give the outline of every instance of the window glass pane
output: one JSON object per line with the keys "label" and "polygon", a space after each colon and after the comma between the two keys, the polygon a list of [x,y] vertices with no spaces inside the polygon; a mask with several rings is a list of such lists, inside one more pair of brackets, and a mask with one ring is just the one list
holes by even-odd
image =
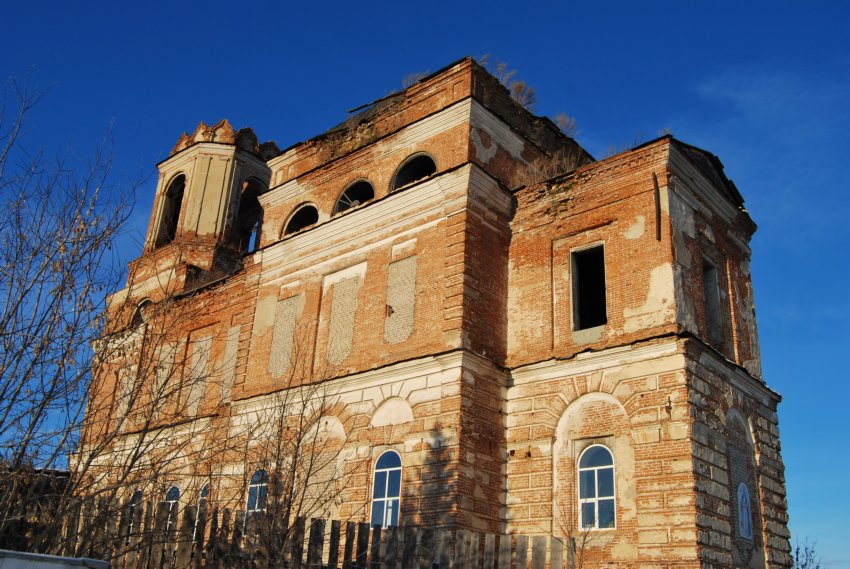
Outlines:
{"label": "window glass pane", "polygon": [[178,487],[173,486],[166,492],[165,500],[171,502],[177,501],[179,498],[180,492]]}
{"label": "window glass pane", "polygon": [[401,477],[401,470],[393,470],[389,472],[389,481],[387,495],[389,497],[397,497],[399,496]]}
{"label": "window glass pane", "polygon": [[388,501],[388,525],[394,526],[398,526],[399,508],[399,499]]}
{"label": "window glass pane", "polygon": [[388,451],[382,455],[378,460],[376,466],[377,469],[384,469],[388,468],[401,467],[401,463],[400,456],[396,452],[392,451]]}
{"label": "window glass pane", "polygon": [[592,498],[596,496],[595,479],[595,472],[591,470],[589,471],[582,471],[579,473],[580,477],[580,498]]}
{"label": "window glass pane", "polygon": [[595,467],[602,466],[613,465],[613,459],[609,450],[602,446],[592,446],[582,456],[580,463],[580,468]]}
{"label": "window glass pane", "polygon": [[256,484],[263,483],[267,482],[268,478],[267,472],[261,469],[254,472],[251,479],[250,484]]}
{"label": "window glass pane", "polygon": [[387,473],[385,472],[379,471],[375,473],[375,477],[373,491],[373,498],[382,498],[386,497],[386,481]]}
{"label": "window glass pane", "polygon": [[384,502],[376,500],[372,503],[371,525],[376,525],[383,526],[383,516]]}
{"label": "window glass pane", "polygon": [[595,504],[591,502],[592,503],[585,503],[581,505],[582,524],[582,528],[590,528],[595,527],[594,522],[594,516]]}
{"label": "window glass pane", "polygon": [[614,483],[613,468],[605,468],[597,471],[598,485],[598,495],[601,497],[610,497],[614,496]]}
{"label": "window glass pane", "polygon": [[257,509],[265,509],[267,500],[267,486],[263,485],[258,488],[258,492]]}
{"label": "window glass pane", "polygon": [[598,505],[599,524],[598,527],[603,528],[611,528],[615,527],[615,515],[614,500],[599,500]]}

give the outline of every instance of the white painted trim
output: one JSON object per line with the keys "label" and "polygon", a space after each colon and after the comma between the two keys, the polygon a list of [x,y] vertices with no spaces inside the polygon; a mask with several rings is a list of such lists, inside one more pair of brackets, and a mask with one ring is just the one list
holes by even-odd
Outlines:
{"label": "white painted trim", "polygon": [[611,348],[597,352],[586,352],[578,354],[571,360],[559,360],[553,359],[516,368],[511,372],[512,386],[525,385],[534,382],[608,369],[654,359],[661,361],[662,357],[680,355],[680,360],[670,360],[668,368],[656,373],[663,373],[680,369],[684,369],[685,360],[679,349],[677,338],[666,342],[636,347],[631,345]]}

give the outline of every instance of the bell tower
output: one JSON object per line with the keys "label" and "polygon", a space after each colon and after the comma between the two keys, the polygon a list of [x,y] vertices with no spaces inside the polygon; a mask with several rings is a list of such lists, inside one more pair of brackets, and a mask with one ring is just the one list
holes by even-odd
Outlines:
{"label": "bell tower", "polygon": [[266,161],[281,153],[274,142],[260,143],[250,127],[235,131],[226,119],[211,126],[201,122],[191,135],[184,133],[172,150],[169,157],[157,165],[159,173],[153,208],[142,255],[131,264],[131,280],[136,288],[153,277],[170,292],[187,290],[237,271],[242,265],[243,255],[259,248],[263,213],[257,197],[268,190],[270,174]]}

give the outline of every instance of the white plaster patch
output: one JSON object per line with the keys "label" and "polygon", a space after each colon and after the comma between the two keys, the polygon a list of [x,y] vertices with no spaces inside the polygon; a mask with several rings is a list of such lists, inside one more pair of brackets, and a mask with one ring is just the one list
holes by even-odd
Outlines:
{"label": "white plaster patch", "polygon": [[405,400],[399,397],[392,397],[382,403],[373,415],[370,425],[374,427],[403,424],[413,420],[413,414],[410,404]]}
{"label": "white plaster patch", "polygon": [[643,236],[645,232],[645,224],[646,218],[642,215],[638,215],[635,222],[624,232],[624,238],[632,240],[637,239]]}
{"label": "white plaster patch", "polygon": [[645,302],[639,307],[624,309],[624,332],[628,333],[654,326],[664,324],[670,320],[675,308],[673,268],[670,263],[665,263],[652,269],[650,276],[649,289]]}
{"label": "white plaster patch", "polygon": [[475,149],[477,158],[484,164],[487,164],[495,155],[497,151],[497,147],[492,138],[488,132],[489,142],[489,146],[485,145],[478,128],[472,127],[470,130],[470,137]]}

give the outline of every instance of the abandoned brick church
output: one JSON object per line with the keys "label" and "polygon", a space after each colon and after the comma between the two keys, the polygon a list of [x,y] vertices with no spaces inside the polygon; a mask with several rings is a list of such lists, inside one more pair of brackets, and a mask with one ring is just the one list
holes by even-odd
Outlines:
{"label": "abandoned brick church", "polygon": [[[224,121],[184,134],[162,163],[143,254],[130,264],[126,287],[111,297],[110,325],[126,348],[104,359],[104,378],[89,415],[103,414],[102,429],[120,429],[122,449],[141,436],[129,402],[146,397],[127,383],[155,384],[165,365],[148,374],[131,362],[157,306],[192,316],[168,324],[169,365],[183,361],[183,384],[165,406],[145,420],[145,432],[167,433],[138,460],[151,467],[175,440],[184,440],[174,467],[160,471],[159,486],[139,487],[146,494],[170,489],[166,500],[225,500],[247,510],[263,508],[269,471],[288,466],[287,460],[253,460],[254,447],[239,428],[265,429],[264,412],[309,393],[322,398],[299,408],[299,415],[313,413],[324,440],[337,440],[331,467],[336,485],[329,515],[389,525],[413,523],[535,535],[559,533],[584,536],[588,555],[616,567],[786,567],[788,563],[787,512],[777,413],[779,398],[762,377],[750,271],[750,240],[756,228],[737,189],[713,154],[666,136],[597,161],[547,119],[534,116],[512,99],[506,89],[473,59],[464,59],[358,111],[345,123],[283,151]],[[203,449],[240,438],[247,439],[212,453]]]}

